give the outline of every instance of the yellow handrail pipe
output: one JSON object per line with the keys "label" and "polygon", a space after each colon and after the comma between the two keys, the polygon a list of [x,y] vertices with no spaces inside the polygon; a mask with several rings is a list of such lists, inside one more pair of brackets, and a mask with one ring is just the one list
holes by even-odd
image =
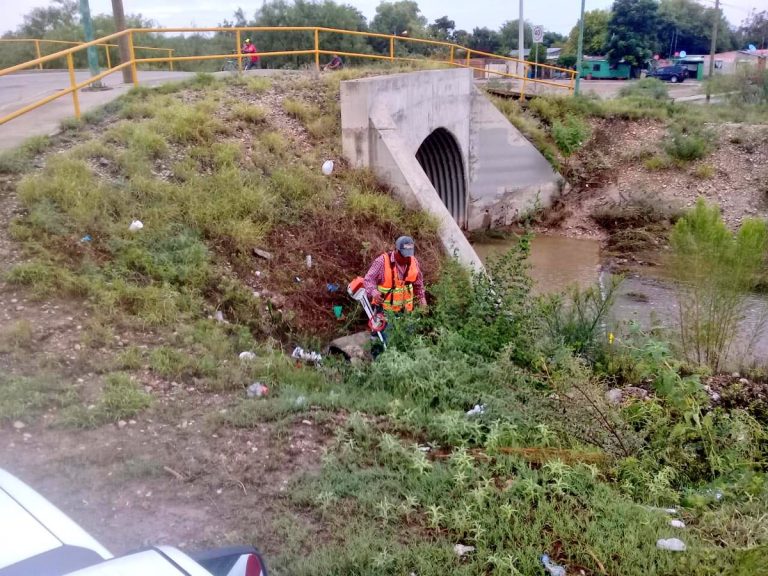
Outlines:
{"label": "yellow handrail pipe", "polygon": [[[395,41],[441,47],[446,49],[446,55],[436,61],[448,66],[461,67],[506,78],[522,81],[521,97],[524,97],[529,82],[538,85],[545,85],[573,92],[576,71],[540,63],[539,68],[562,72],[570,76],[570,83],[564,84],[538,78],[528,79],[527,72],[530,64],[524,60],[475,50],[449,42],[360,31],[318,27],[296,26],[292,27],[249,27],[165,28],[129,29],[88,42],[82,42],[36,39],[0,39],[0,42],[34,42],[36,57],[35,59],[0,70],[0,76],[35,67],[42,69],[43,63],[66,57],[70,86],[0,118],[1,125],[61,97],[72,94],[75,117],[79,118],[81,113],[78,91],[96,81],[130,66],[132,82],[135,86],[139,84],[137,64],[167,62],[172,72],[174,62],[203,61],[233,58],[231,54],[217,54],[197,56],[174,56],[174,49],[134,45],[134,35],[152,33],[215,32],[235,33],[238,68],[242,70],[241,32],[255,33],[284,32],[312,32],[312,49],[260,52],[260,57],[295,56],[314,56],[315,69],[320,68],[320,56],[337,54],[352,58],[424,63],[424,59],[396,55]],[[389,41],[389,54],[361,53],[325,50],[321,46],[321,33],[381,38]],[[80,83],[76,81],[73,55],[91,46],[104,46],[108,69]],[[491,70],[473,65],[472,59],[479,56],[523,65],[523,75]],[[113,67],[108,49],[119,46],[108,42],[127,36],[130,60]],[[41,42],[74,45],[69,48],[43,56],[40,50]],[[156,57],[137,58],[136,50],[162,51],[165,55]],[[463,59],[457,58],[456,53],[462,51],[466,54]]]}

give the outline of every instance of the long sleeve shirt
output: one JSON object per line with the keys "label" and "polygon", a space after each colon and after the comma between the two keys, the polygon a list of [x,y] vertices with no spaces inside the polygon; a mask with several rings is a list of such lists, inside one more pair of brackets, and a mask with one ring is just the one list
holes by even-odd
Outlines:
{"label": "long sleeve shirt", "polygon": [[[364,287],[369,300],[373,300],[373,298],[379,296],[378,286],[383,283],[386,263],[385,262],[385,257],[389,258],[391,263],[395,266],[397,271],[401,278],[405,276],[408,265],[401,265],[396,262],[394,252],[390,252],[385,255],[381,255],[374,260],[364,279]],[[423,274],[419,265],[419,272],[413,285],[414,289],[414,298],[419,305],[426,306],[426,301]],[[411,257],[415,260],[415,256]]]}

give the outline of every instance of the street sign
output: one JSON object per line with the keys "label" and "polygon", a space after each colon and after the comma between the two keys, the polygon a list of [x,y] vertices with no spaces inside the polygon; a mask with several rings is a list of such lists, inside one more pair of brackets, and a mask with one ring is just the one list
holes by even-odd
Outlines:
{"label": "street sign", "polygon": [[544,35],[544,30],[543,26],[539,25],[535,25],[533,28],[533,43],[542,43]]}

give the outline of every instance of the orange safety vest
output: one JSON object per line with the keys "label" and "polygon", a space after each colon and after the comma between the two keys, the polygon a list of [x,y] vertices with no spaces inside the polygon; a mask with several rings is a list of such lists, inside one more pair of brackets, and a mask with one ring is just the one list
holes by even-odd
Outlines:
{"label": "orange safety vest", "polygon": [[382,306],[384,310],[398,313],[402,311],[411,312],[414,307],[414,289],[413,285],[417,280],[419,273],[419,267],[418,262],[415,257],[410,257],[410,262],[406,270],[405,278],[401,278],[396,265],[392,260],[389,253],[383,254],[384,262],[384,278],[382,284],[378,285],[378,289],[383,301]]}

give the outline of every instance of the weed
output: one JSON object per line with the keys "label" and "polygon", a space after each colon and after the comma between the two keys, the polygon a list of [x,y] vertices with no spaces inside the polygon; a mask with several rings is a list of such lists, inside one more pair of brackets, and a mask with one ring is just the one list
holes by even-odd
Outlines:
{"label": "weed", "polygon": [[319,116],[320,112],[317,108],[305,102],[293,99],[287,99],[283,101],[283,107],[287,114],[302,122],[305,125]]}
{"label": "weed", "polygon": [[260,137],[260,141],[269,152],[278,156],[282,156],[286,151],[288,147],[288,144],[285,138],[278,132],[264,132]]}
{"label": "weed", "polygon": [[657,100],[667,100],[669,97],[669,92],[666,84],[655,78],[645,78],[621,88],[618,95],[623,98],[631,98]]}
{"label": "weed", "polygon": [[7,352],[30,347],[34,339],[33,329],[31,324],[27,319],[22,319],[16,321],[3,329],[0,333],[0,352]]}
{"label": "weed", "polygon": [[590,137],[591,133],[589,126],[583,121],[575,117],[571,117],[563,122],[556,120],[552,125],[552,136],[559,150],[566,158],[572,155],[583,146]]}
{"label": "weed", "polygon": [[598,207],[592,212],[591,217],[602,227],[608,230],[618,230],[643,227],[652,224],[676,221],[681,212],[673,206],[663,201],[659,194],[650,192],[639,191],[630,194],[618,201],[610,201]]}
{"label": "weed", "polygon": [[33,160],[35,156],[41,153],[49,146],[50,142],[49,138],[45,136],[36,136],[28,139],[17,148],[0,152],[0,174],[19,174],[25,172],[30,169]]}
{"label": "weed", "polygon": [[704,180],[710,179],[714,177],[715,173],[715,168],[710,164],[705,163],[697,166],[693,173],[696,178]]}
{"label": "weed", "polygon": [[659,171],[669,169],[672,165],[670,159],[666,156],[656,154],[648,158],[643,161],[643,165],[647,170],[652,171]]}
{"label": "weed", "polygon": [[54,383],[56,379],[42,378],[25,378],[2,374],[0,378],[0,422],[7,422],[18,420],[29,422],[29,420],[48,408],[58,406],[64,406],[74,399],[64,390],[63,386]]}
{"label": "weed", "polygon": [[61,295],[83,296],[88,293],[87,283],[67,269],[47,262],[33,260],[14,266],[6,275],[6,280],[11,284],[28,287],[33,295],[38,298],[42,298],[56,294]]}
{"label": "weed", "polygon": [[262,107],[240,103],[232,107],[232,116],[236,119],[253,124],[257,124],[262,122],[266,119],[267,113]]}
{"label": "weed", "polygon": [[61,423],[67,426],[82,428],[95,428],[103,425],[133,418],[152,404],[151,396],[139,388],[137,384],[126,373],[116,372],[107,375],[101,395],[95,404],[89,406],[77,405],[70,405],[61,413]]}

